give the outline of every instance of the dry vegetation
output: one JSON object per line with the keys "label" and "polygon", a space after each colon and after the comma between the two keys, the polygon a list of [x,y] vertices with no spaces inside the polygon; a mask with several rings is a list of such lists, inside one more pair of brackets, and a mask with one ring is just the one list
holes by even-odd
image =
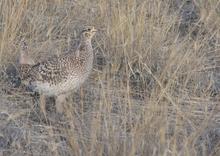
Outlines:
{"label": "dry vegetation", "polygon": [[[177,0],[96,0],[92,1],[86,0],[75,1],[71,0],[0,0],[0,59],[1,63],[0,98],[0,155],[38,155],[42,156],[57,155],[104,155],[108,156],[121,155],[139,156],[146,155],[152,156],[169,155],[175,156],[210,155],[217,156],[220,152],[220,106],[219,102],[220,80],[220,5],[218,0],[205,1],[195,0],[194,2]],[[11,64],[16,65],[16,59],[19,54],[21,38],[25,38],[28,44],[30,55],[36,60],[49,57],[52,55],[62,53],[75,45],[80,28],[85,25],[92,25],[100,30],[93,41],[95,56],[94,69],[89,79],[78,91],[74,92],[66,105],[64,114],[56,114],[53,99],[47,99],[46,117],[39,108],[39,98],[19,87],[11,86],[12,77],[8,77],[6,68]]]}

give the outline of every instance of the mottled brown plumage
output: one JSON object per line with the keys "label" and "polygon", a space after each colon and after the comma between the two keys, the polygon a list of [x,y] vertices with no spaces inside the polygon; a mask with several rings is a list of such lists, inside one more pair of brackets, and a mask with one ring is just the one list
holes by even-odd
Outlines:
{"label": "mottled brown plumage", "polygon": [[[93,27],[88,27],[81,32],[80,44],[75,52],[70,51],[66,54],[63,54],[59,56],[55,56],[47,60],[38,63],[33,65],[33,64],[24,63],[20,62],[20,73],[22,81],[27,83],[28,87],[34,91],[42,93],[42,94],[51,96],[56,95],[62,94],[70,91],[78,87],[85,81],[92,69],[93,59],[93,51],[91,43],[91,40],[97,30]],[[25,62],[27,61],[22,61]]]}

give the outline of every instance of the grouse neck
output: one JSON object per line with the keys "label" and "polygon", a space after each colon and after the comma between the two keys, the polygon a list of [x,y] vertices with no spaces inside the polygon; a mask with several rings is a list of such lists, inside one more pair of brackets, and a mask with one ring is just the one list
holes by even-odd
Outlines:
{"label": "grouse neck", "polygon": [[80,48],[80,51],[84,50],[82,51],[88,51],[92,49],[91,40],[92,39],[82,39],[80,43],[79,50]]}
{"label": "grouse neck", "polygon": [[91,45],[91,39],[87,39],[83,38],[81,40],[81,45],[86,45],[84,46],[88,45]]}
{"label": "grouse neck", "polygon": [[78,57],[82,57],[83,56],[84,58],[85,54],[87,56],[93,55],[92,52],[92,50],[91,39],[86,39],[88,40],[82,39],[81,39],[80,43],[77,49],[78,49],[75,54],[77,58]]}

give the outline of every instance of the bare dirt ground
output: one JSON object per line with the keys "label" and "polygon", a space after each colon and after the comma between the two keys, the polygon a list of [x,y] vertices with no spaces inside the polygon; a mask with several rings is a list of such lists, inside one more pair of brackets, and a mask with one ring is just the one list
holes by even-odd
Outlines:
{"label": "bare dirt ground", "polygon": [[[41,156],[60,155],[64,156],[93,155],[119,156],[124,155],[139,156],[146,155],[159,156],[163,155],[194,156],[220,156],[220,41],[220,5],[218,0],[209,1],[155,0],[114,0],[110,1],[100,0],[89,1],[85,0],[78,1],[70,0],[25,0],[21,1],[15,0],[8,1],[0,0],[0,125],[0,155],[7,156],[19,156],[28,155]],[[48,98],[46,105],[46,116],[40,109],[38,95],[30,92],[20,85],[19,75],[16,71],[17,58],[21,49],[20,43],[23,38],[27,41],[29,53],[36,61],[48,58],[53,55],[63,53],[74,47],[77,43],[79,32],[84,25],[92,25],[99,29],[93,41],[95,57],[94,64],[94,69],[87,82],[78,90],[74,91],[65,106],[63,114],[56,113],[53,98]]]}

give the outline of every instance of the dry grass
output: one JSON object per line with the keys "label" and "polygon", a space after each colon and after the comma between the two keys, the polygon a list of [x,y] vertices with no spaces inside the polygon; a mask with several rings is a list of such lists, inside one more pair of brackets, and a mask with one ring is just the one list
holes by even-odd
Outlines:
{"label": "dry grass", "polygon": [[[100,0],[89,1],[85,0],[75,1],[71,0],[25,0],[21,1],[15,0],[0,0],[0,56],[2,73],[0,84],[0,155],[112,155],[178,155],[183,156],[200,155],[218,155],[220,151],[220,106],[219,102],[220,80],[219,60],[220,36],[220,5],[218,0],[208,1],[195,0],[194,3],[177,0],[114,0],[110,1]],[[100,30],[94,40],[94,51],[96,55],[94,63],[94,70],[90,78],[68,101],[63,115],[56,114],[52,100],[48,98],[46,118],[39,109],[39,99],[28,94],[18,88],[11,87],[7,80],[4,68],[10,63],[15,64],[20,48],[19,44],[22,37],[28,42],[30,55],[37,60],[61,53],[70,48],[76,42],[78,32],[83,25],[93,25]]]}

